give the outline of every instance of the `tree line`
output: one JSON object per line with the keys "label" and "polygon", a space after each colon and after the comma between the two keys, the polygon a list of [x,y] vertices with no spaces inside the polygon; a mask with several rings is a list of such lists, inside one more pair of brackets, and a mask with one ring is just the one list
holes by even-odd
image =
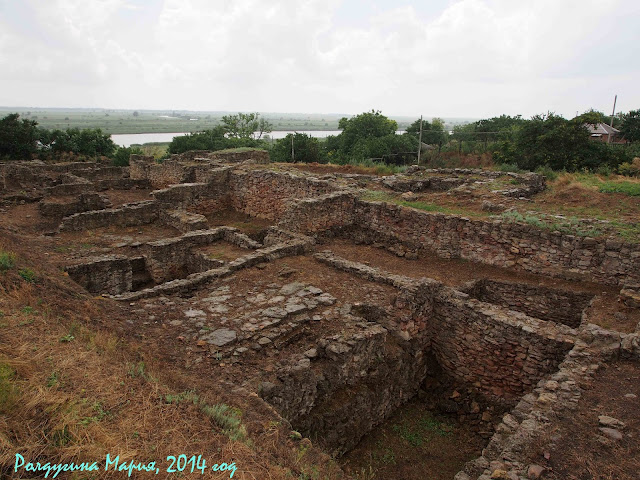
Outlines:
{"label": "tree line", "polygon": [[[68,153],[83,158],[92,158],[105,157],[112,158],[115,165],[128,165],[129,157],[131,153],[143,153],[140,149],[133,147],[118,147],[111,139],[110,135],[102,132],[100,128],[53,130],[40,127],[35,120],[21,119],[18,113],[8,115],[0,120],[0,159],[16,160],[43,159],[57,159]],[[212,130],[192,134],[185,137],[176,137],[170,146],[169,153],[179,153],[186,150],[198,149],[215,150],[245,146],[262,146],[261,137],[266,133],[271,132],[272,125],[257,113],[240,113],[236,115],[227,115],[222,117],[222,124]]]}
{"label": "tree line", "polygon": [[[398,123],[375,110],[339,120],[340,134],[321,139],[293,132],[275,142],[265,137],[274,127],[257,113],[241,113],[223,116],[220,126],[174,138],[168,148],[168,155],[192,150],[218,150],[242,147],[269,149],[272,162],[310,162],[342,164],[375,161],[398,165],[415,163],[420,139],[424,145],[430,146],[425,154],[427,158],[447,154],[489,153],[495,163],[512,165],[523,170],[546,168],[569,171],[586,170],[594,171],[603,170],[636,175],[632,162],[635,157],[640,157],[640,108],[612,118],[592,110],[569,120],[551,113],[526,118],[504,115],[454,127],[453,133],[446,131],[443,120],[435,118],[430,121],[415,120],[402,135],[397,133]],[[109,137],[99,129],[85,129],[49,130],[38,127],[36,121],[21,119],[17,113],[0,119],[0,159],[55,158],[65,152],[87,157],[112,157],[115,164],[127,165],[130,153],[141,153],[134,148],[118,148]],[[619,129],[626,143],[622,145],[592,141],[587,125],[612,124]]]}
{"label": "tree line", "polygon": [[[569,120],[552,113],[536,115],[528,119],[517,116],[502,115],[455,127],[452,133],[445,130],[443,121],[435,117],[431,122],[418,120],[412,123],[401,136],[396,133],[397,123],[374,110],[353,117],[340,119],[339,127],[342,133],[322,141],[304,134],[294,133],[274,143],[270,157],[275,161],[353,163],[375,160],[393,164],[415,163],[420,135],[423,145],[423,158],[432,158],[444,154],[489,153],[495,163],[511,165],[523,170],[549,169],[571,171],[584,170],[638,174],[637,168],[632,166],[633,159],[640,156],[640,110],[634,110],[612,118],[592,110]],[[624,144],[607,143],[592,140],[588,125],[596,125],[600,123],[612,124],[620,130]],[[424,144],[429,145],[429,150],[425,151]]]}

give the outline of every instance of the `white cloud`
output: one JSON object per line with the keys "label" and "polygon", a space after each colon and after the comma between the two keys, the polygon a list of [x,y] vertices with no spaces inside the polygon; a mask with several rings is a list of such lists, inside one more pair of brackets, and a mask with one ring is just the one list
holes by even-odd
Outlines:
{"label": "white cloud", "polygon": [[427,2],[382,3],[367,8],[365,1],[349,8],[361,18],[335,16],[346,9],[339,0],[273,0],[267,3],[254,0],[151,0],[105,0],[88,2],[79,0],[30,0],[26,2],[0,2],[0,105],[98,106],[128,108],[167,108],[358,113],[375,107],[388,114],[459,116],[486,116],[506,113],[532,114],[551,110],[568,115],[589,108],[609,109],[610,97],[617,92],[623,110],[640,107],[640,68],[633,60],[638,53],[640,34],[634,26],[640,18],[640,4],[634,0],[580,0],[555,1],[461,0],[441,4],[439,12],[427,11]]}

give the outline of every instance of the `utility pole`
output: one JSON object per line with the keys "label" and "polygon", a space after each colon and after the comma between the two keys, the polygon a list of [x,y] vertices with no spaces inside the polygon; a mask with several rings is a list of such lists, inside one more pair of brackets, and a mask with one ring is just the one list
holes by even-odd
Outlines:
{"label": "utility pole", "polygon": [[291,138],[291,153],[292,163],[295,163],[294,143],[294,135],[292,135]]}
{"label": "utility pole", "polygon": [[422,114],[420,120],[419,140],[418,153],[417,164],[420,165],[421,152],[422,136]]}
{"label": "utility pole", "polygon": [[[617,93],[614,98],[614,102],[612,114],[611,118],[610,127],[613,128],[613,123],[615,114],[615,110],[617,99]],[[609,133],[607,139],[607,143],[610,143],[612,133],[613,132]]]}

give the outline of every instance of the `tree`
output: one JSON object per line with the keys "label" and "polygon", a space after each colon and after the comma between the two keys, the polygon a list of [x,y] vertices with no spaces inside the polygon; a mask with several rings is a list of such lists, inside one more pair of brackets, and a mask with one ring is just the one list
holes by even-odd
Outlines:
{"label": "tree", "polygon": [[590,141],[590,134],[584,123],[584,117],[577,117],[571,120],[567,120],[562,117],[551,113],[544,115],[537,115],[526,121],[517,129],[513,141],[501,142],[493,158],[501,162],[514,163],[521,169],[534,170],[540,167],[549,167],[554,170],[561,170],[574,171],[583,169],[594,170],[603,165],[607,165],[614,168],[625,158],[616,151],[606,144]]}
{"label": "tree", "polygon": [[138,117],[139,116],[139,112],[138,111],[134,111],[132,115],[135,117]]}
{"label": "tree", "polygon": [[607,119],[606,118],[603,112],[598,111],[591,109],[573,118],[573,120],[579,123],[587,124],[591,125],[596,126],[600,123],[605,123]]}
{"label": "tree", "polygon": [[620,129],[623,136],[626,140],[632,143],[640,141],[640,109],[636,110],[633,110],[623,115],[622,125]]}
{"label": "tree", "polygon": [[172,141],[169,145],[169,153],[176,154],[191,150],[208,150],[213,151],[231,148],[246,147],[255,147],[260,146],[261,142],[250,137],[228,137],[226,128],[221,125],[208,130],[192,133],[188,135],[174,137]]}
{"label": "tree", "polygon": [[[273,130],[273,124],[264,118],[260,118],[258,121],[258,125],[257,132],[258,132],[257,139],[261,139],[263,134],[267,133],[271,133]],[[256,113],[256,115],[260,115],[258,114]]]}
{"label": "tree", "polygon": [[[340,139],[340,153],[346,156],[350,156],[355,147],[358,142],[362,143],[366,139],[378,138],[390,135],[395,135],[397,128],[397,122],[386,117],[379,111],[372,110],[353,117],[349,119],[345,117],[341,118],[339,122],[339,129],[343,131],[338,136]],[[356,156],[360,157],[360,153]]]}
{"label": "tree", "polygon": [[11,159],[30,159],[38,150],[38,141],[40,132],[36,121],[23,119],[21,122],[19,115],[14,113],[8,115],[0,120],[0,157],[5,157]]}
{"label": "tree", "polygon": [[318,139],[302,133],[289,133],[283,138],[276,141],[270,153],[271,160],[275,162],[292,162],[292,141],[295,154],[294,162],[303,162],[305,163],[320,162],[320,148]]}
{"label": "tree", "polygon": [[[448,132],[445,131],[444,126],[444,121],[439,118],[433,118],[431,123],[422,119],[422,142],[431,145],[437,145],[440,151],[443,144],[447,142],[448,138]],[[406,134],[412,136],[417,140],[421,136],[419,135],[420,129],[420,118],[411,124],[406,130]]]}
{"label": "tree", "polygon": [[264,118],[260,118],[260,113],[239,113],[235,115],[226,115],[221,118],[225,132],[230,138],[245,138],[243,139],[255,138],[260,139],[264,133],[268,133],[272,131],[273,125]]}
{"label": "tree", "polygon": [[119,147],[114,154],[113,163],[116,166],[129,166],[129,160],[131,154],[138,154],[140,155],[144,153],[139,147]]}

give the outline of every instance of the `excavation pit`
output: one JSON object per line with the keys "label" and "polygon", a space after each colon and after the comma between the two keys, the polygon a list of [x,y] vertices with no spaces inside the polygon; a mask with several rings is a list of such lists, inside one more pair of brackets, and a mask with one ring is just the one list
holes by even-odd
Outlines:
{"label": "excavation pit", "polygon": [[[339,456],[356,447],[369,432],[412,399],[439,397],[428,410],[434,412],[455,413],[457,422],[470,422],[469,429],[486,440],[493,431],[493,423],[500,419],[496,413],[508,410],[545,375],[553,373],[573,345],[574,331],[564,325],[557,325],[522,315],[514,319],[506,310],[470,299],[464,294],[429,279],[417,280],[390,274],[322,252],[316,255],[317,260],[352,276],[351,285],[366,281],[393,287],[396,292],[390,304],[382,305],[385,315],[378,317],[375,309],[365,303],[357,304],[338,320],[346,327],[337,335],[326,334],[318,339],[311,355],[289,355],[288,360],[277,368],[274,377],[262,382],[259,391],[262,397],[277,408],[300,432],[318,442],[327,450]],[[465,400],[460,405],[450,398]],[[455,386],[447,393],[443,386]]]}
{"label": "excavation pit", "polygon": [[503,306],[508,309],[524,313],[535,318],[563,324],[576,329],[581,323],[584,311],[589,305],[595,295],[586,293],[579,293],[541,286],[537,286],[520,283],[483,279],[471,283],[462,290],[481,301]]}

